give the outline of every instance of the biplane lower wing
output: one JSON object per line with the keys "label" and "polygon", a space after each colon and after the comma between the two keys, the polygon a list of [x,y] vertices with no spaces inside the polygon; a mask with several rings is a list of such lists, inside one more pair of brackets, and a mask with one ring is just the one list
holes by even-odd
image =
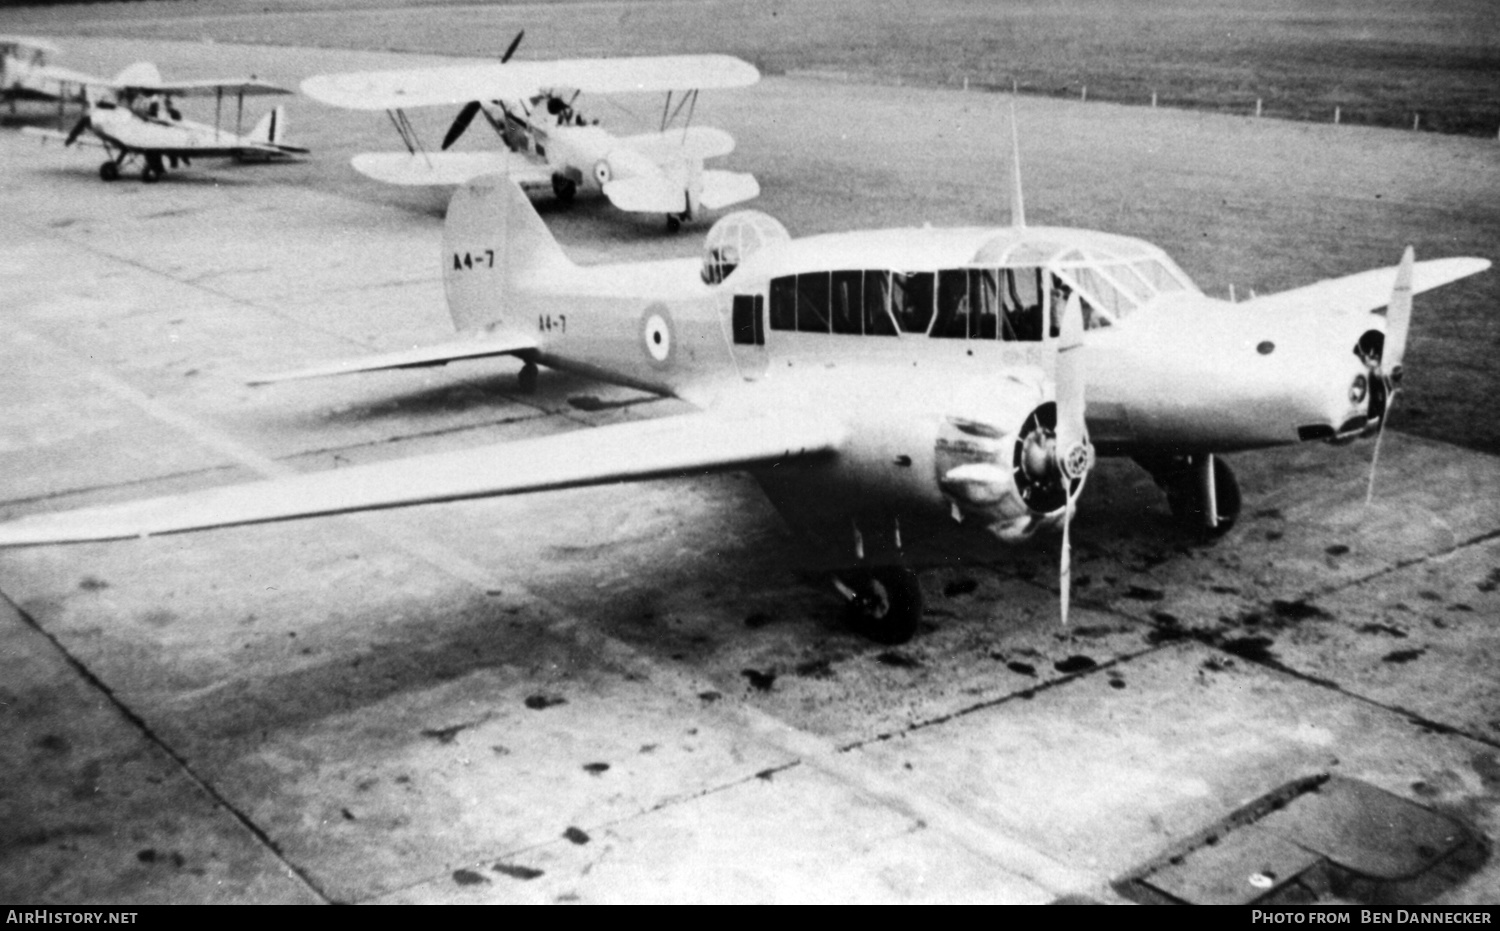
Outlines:
{"label": "biplane lower wing", "polygon": [[[680,213],[687,208],[686,195],[682,181],[663,175],[628,178],[609,182],[602,187],[605,195],[615,207],[628,212],[655,213]],[[714,170],[701,171],[698,203],[708,209],[717,209],[757,197],[760,191],[757,180],[751,174]]]}
{"label": "biplane lower wing", "polygon": [[683,158],[701,161],[730,154],[734,149],[736,143],[730,134],[717,128],[691,126],[684,129],[675,129],[623,137],[618,140],[620,144],[637,152],[658,163],[665,163],[673,159]]}
{"label": "biplane lower wing", "polygon": [[552,169],[536,164],[524,156],[506,151],[484,152],[419,152],[414,154],[399,152],[358,154],[352,160],[353,167],[367,176],[386,183],[413,186],[459,185],[483,174],[494,173],[508,174],[517,184],[528,186],[550,184]]}
{"label": "biplane lower wing", "polygon": [[702,206],[708,209],[715,210],[758,197],[761,192],[757,181],[752,174],[717,170],[707,170],[702,173],[702,188],[699,199]]}
{"label": "biplane lower wing", "polygon": [[654,479],[773,463],[835,451],[844,442],[844,428],[826,417],[779,411],[772,415],[726,416],[708,412],[575,431],[570,433],[225,487],[134,502],[25,517],[0,526],[0,547],[120,539],[211,528],[620,482]]}
{"label": "biplane lower wing", "polygon": [[[1386,306],[1390,302],[1397,273],[1397,266],[1362,272],[1244,301],[1237,306],[1246,310],[1274,312],[1301,310],[1308,308],[1350,314],[1370,312]],[[1412,293],[1417,294],[1440,287],[1488,269],[1491,264],[1487,259],[1465,257],[1416,262],[1413,266]]]}
{"label": "biplane lower wing", "polygon": [[355,359],[337,361],[288,372],[254,377],[247,382],[256,385],[374,371],[443,365],[453,361],[518,354],[537,348],[536,340],[528,336],[505,336],[501,337],[471,338]]}

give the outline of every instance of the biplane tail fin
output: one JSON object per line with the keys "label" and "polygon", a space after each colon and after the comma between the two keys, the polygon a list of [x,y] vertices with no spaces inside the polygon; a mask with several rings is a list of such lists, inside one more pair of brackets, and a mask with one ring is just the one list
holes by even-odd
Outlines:
{"label": "biplane tail fin", "polygon": [[458,188],[450,201],[443,236],[444,284],[451,318],[459,332],[499,328],[517,321],[517,295],[549,277],[564,273],[573,267],[519,186],[503,174],[489,174],[473,179]]}
{"label": "biplane tail fin", "polygon": [[277,106],[263,116],[255,125],[248,137],[253,141],[276,145],[282,144],[285,136],[285,107]]}

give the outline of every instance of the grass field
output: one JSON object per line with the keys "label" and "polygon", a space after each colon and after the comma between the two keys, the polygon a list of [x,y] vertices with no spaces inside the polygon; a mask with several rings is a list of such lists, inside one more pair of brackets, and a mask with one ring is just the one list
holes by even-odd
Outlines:
{"label": "grass field", "polygon": [[149,2],[12,7],[0,17],[5,29],[50,32],[414,51],[480,56],[499,53],[517,30],[531,25],[524,54],[545,59],[556,46],[612,55],[722,50],[756,62],[768,73],[805,70],[835,73],[856,81],[1009,88],[1013,81],[1028,93],[1075,96],[1146,105],[1154,92],[1163,105],[1247,113],[1261,100],[1265,115],[1328,122],[1337,106],[1345,123],[1409,127],[1418,116],[1422,129],[1494,137],[1500,130],[1500,3],[1486,0],[931,0],[685,0],[459,4],[434,0],[203,0],[193,2]]}

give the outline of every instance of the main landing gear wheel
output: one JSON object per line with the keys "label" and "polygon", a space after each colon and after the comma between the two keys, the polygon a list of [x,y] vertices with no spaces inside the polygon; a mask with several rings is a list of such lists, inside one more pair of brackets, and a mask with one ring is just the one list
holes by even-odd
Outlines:
{"label": "main landing gear wheel", "polygon": [[158,166],[152,165],[147,165],[142,170],[141,175],[141,179],[143,183],[152,184],[158,182],[164,174],[164,169]]}
{"label": "main landing gear wheel", "polygon": [[675,233],[680,230],[682,222],[681,216],[674,214],[668,214],[666,217],[666,227],[669,233]]}
{"label": "main landing gear wheel", "polygon": [[114,160],[107,160],[100,165],[99,172],[101,179],[106,182],[111,182],[117,180],[120,175],[119,165]]}
{"label": "main landing gear wheel", "polygon": [[923,609],[922,590],[916,573],[903,567],[885,566],[849,574],[841,579],[840,590],[852,594],[848,604],[850,623],[860,634],[880,643],[893,645],[908,642],[917,632]]}
{"label": "main landing gear wheel", "polygon": [[553,174],[551,181],[555,195],[559,201],[566,204],[571,202],[576,195],[577,185],[573,180],[561,174]]}
{"label": "main landing gear wheel", "polygon": [[[1217,456],[1195,455],[1140,462],[1151,474],[1156,483],[1165,493],[1175,521],[1184,530],[1212,538],[1221,537],[1234,527],[1242,507],[1241,491],[1233,471],[1226,462]],[[1208,493],[1209,487],[1213,488],[1216,520],[1211,522]],[[1212,461],[1212,478],[1210,486],[1208,461]]]}

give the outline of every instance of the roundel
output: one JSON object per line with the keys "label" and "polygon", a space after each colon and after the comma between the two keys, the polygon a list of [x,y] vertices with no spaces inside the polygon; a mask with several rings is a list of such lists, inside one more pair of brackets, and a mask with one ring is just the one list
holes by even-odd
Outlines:
{"label": "roundel", "polygon": [[657,305],[647,309],[642,318],[641,337],[648,358],[654,366],[663,367],[671,363],[673,355],[675,339],[675,330],[669,313],[664,306]]}
{"label": "roundel", "polygon": [[610,182],[612,175],[611,167],[606,159],[601,159],[594,165],[594,175],[597,182],[601,187]]}

